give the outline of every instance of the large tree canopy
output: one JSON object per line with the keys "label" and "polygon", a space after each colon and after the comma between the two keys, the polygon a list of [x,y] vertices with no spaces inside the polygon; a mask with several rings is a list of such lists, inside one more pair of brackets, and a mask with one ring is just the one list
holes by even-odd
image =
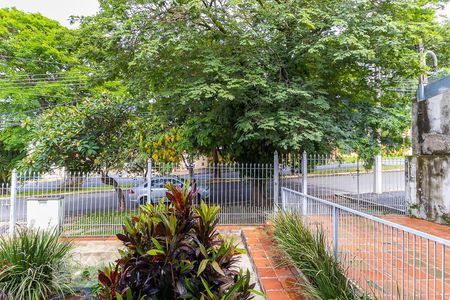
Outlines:
{"label": "large tree canopy", "polygon": [[379,151],[379,145],[395,148],[401,144],[401,133],[409,126],[410,102],[413,95],[399,88],[426,72],[416,47],[420,43],[437,52],[443,67],[449,67],[449,23],[436,23],[435,12],[441,1],[436,0],[334,1],[306,1],[252,0],[246,1],[200,0],[173,1],[161,0],[101,0],[101,11],[96,16],[83,18],[81,29],[72,31],[38,14],[28,14],[12,9],[0,9],[0,109],[3,127],[0,133],[0,158],[6,174],[28,151],[29,155],[22,165],[41,170],[63,165],[68,171],[99,171],[105,174],[110,170],[125,169],[143,172],[148,157],[161,161],[178,161],[181,153],[198,154],[219,153],[234,160],[247,162],[271,160],[273,151],[294,151],[303,150],[328,151],[335,147],[369,156]]}
{"label": "large tree canopy", "polygon": [[179,1],[148,0],[142,1],[102,0],[100,13],[96,16],[84,19],[81,31],[87,56],[98,61],[110,77],[123,79],[130,94],[137,103],[153,103],[155,113],[162,117],[165,123],[180,128],[184,150],[206,152],[219,147],[239,160],[258,160],[271,157],[272,150],[328,149],[337,145],[350,150],[369,151],[377,149],[379,140],[388,145],[394,145],[408,125],[410,96],[400,95],[396,89],[400,81],[415,79],[423,70],[415,45],[423,43],[429,48],[443,46],[447,41],[435,19],[435,11],[440,1],[409,0],[365,1],[256,1],[233,1],[201,0]]}
{"label": "large tree canopy", "polygon": [[6,180],[10,171],[26,154],[31,138],[30,131],[21,126],[24,120],[29,119],[35,120],[44,110],[72,102],[85,94],[87,76],[82,72],[85,68],[76,63],[74,54],[72,35],[70,30],[62,26],[57,22],[46,18],[38,14],[29,14],[13,9],[0,9],[0,111],[1,119],[0,142],[0,158],[2,162],[0,172],[2,180]]}

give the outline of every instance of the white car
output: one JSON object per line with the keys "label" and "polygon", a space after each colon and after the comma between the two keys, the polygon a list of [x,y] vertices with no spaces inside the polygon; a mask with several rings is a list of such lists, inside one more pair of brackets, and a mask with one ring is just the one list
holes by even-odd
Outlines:
{"label": "white car", "polygon": [[[180,186],[182,187],[186,184],[184,179],[172,176],[168,176],[166,177],[153,177],[151,180],[151,193],[150,202],[155,203],[159,202],[163,197],[167,202],[166,192],[169,190],[165,187],[168,182],[170,182],[176,186]],[[144,182],[130,189],[128,192],[129,199],[130,201],[139,202],[139,204],[145,204],[149,200],[148,193],[147,182]],[[208,189],[203,187],[197,186],[198,192],[198,200],[202,199],[204,200],[208,199],[209,195]]]}

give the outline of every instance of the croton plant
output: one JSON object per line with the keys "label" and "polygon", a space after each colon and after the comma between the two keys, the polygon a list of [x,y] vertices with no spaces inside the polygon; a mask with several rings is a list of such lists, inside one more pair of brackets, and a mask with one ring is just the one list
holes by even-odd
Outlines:
{"label": "croton plant", "polygon": [[187,183],[183,188],[168,184],[167,198],[171,201],[169,205],[162,202],[155,205],[149,203],[141,206],[140,215],[124,220],[123,233],[116,235],[124,244],[126,250],[120,250],[121,257],[111,266],[100,272],[98,277],[101,287],[101,299],[109,300],[118,299],[136,300],[147,299],[251,299],[260,292],[254,290],[254,284],[250,284],[250,275],[248,271],[244,272],[236,267],[238,255],[245,252],[236,247],[233,239],[224,239],[217,230],[219,206],[207,206],[203,201],[198,208],[192,205],[197,196],[196,188],[190,188]]}

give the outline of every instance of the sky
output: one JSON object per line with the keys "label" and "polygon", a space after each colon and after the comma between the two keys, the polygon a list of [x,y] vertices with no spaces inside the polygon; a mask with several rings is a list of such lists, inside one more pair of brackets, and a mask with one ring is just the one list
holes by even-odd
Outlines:
{"label": "sky", "polygon": [[20,10],[28,12],[38,12],[47,17],[59,21],[61,24],[70,28],[74,28],[75,27],[69,23],[69,17],[73,15],[82,16],[86,16],[95,14],[99,8],[98,0],[0,0],[0,8],[7,7],[15,7]]}
{"label": "sky", "polygon": [[[0,0],[0,7],[15,7],[20,10],[28,12],[38,12],[47,17],[58,21],[63,25],[73,29],[75,26],[70,24],[68,19],[71,15],[86,16],[95,14],[99,8],[98,0]],[[450,18],[450,4],[448,4],[445,9],[444,14],[446,18]]]}

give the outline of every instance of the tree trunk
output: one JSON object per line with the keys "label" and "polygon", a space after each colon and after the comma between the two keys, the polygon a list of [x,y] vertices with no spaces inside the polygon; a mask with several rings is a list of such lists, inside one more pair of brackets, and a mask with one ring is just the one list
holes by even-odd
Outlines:
{"label": "tree trunk", "polygon": [[193,158],[190,154],[187,159],[183,156],[185,155],[182,155],[183,161],[185,166],[189,173],[189,181],[192,183],[194,179],[194,171]]}
{"label": "tree trunk", "polygon": [[215,148],[213,150],[213,155],[214,173],[214,178],[219,178],[220,176],[220,171],[218,167],[219,158],[218,151],[218,150],[219,149]]}
{"label": "tree trunk", "polygon": [[123,212],[123,210],[124,212],[126,207],[125,204],[125,195],[122,189],[119,185],[117,181],[106,173],[107,174],[102,174],[102,175],[101,179],[102,183],[113,186],[117,194],[118,206],[119,210]]}
{"label": "tree trunk", "polygon": [[66,174],[64,177],[63,187],[68,188],[77,188],[81,187],[84,182],[84,177],[82,173],[66,173]]}
{"label": "tree trunk", "polygon": [[192,184],[195,179],[194,178],[194,168],[192,164],[190,164],[189,169],[189,179]]}

